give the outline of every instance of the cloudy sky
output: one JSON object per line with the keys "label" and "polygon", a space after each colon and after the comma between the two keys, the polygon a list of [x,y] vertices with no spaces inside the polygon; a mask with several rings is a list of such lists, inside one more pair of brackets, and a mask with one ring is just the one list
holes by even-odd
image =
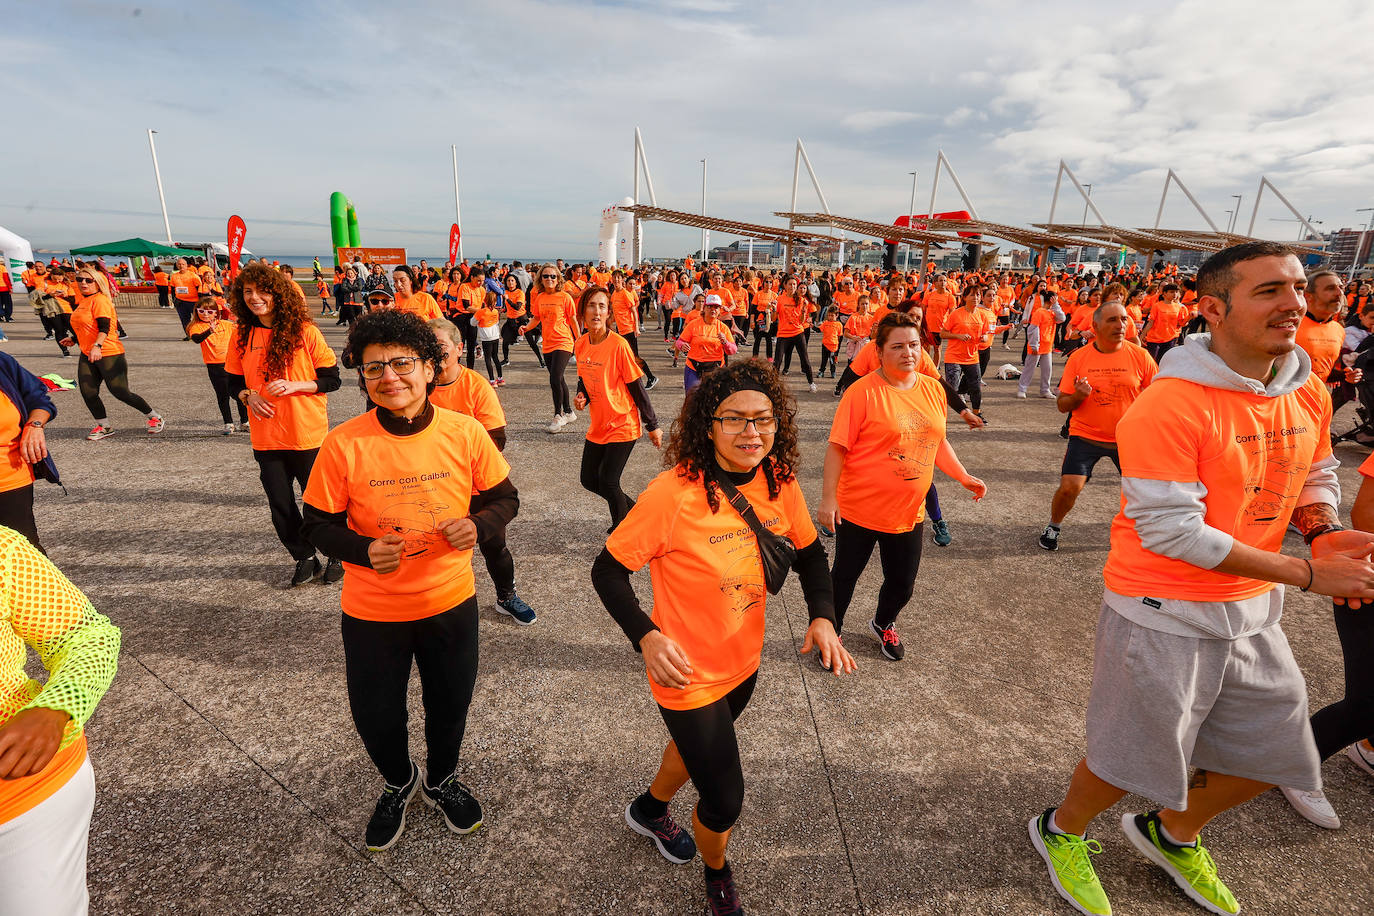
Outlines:
{"label": "cloudy sky", "polygon": [[[328,253],[328,194],[340,189],[356,202],[365,245],[408,247],[414,256],[443,254],[454,213],[450,145],[458,145],[466,255],[592,257],[600,209],[630,193],[634,127],[641,126],[660,207],[698,209],[702,158],[708,158],[708,213],[767,224],[789,203],[794,139],[803,138],[834,213],[888,222],[908,207],[911,170],[919,171],[918,209],[925,210],[937,149],[946,151],[982,217],[1015,224],[1046,220],[1058,159],[1066,158],[1110,223],[1151,225],[1167,167],[1174,168],[1220,225],[1241,193],[1243,231],[1262,173],[1325,229],[1362,224],[1374,202],[1374,3],[1340,0],[1306,8],[1287,0],[1219,0],[1121,4],[1002,2],[850,4],[719,0],[501,0],[492,3],[228,2],[11,0],[0,55],[10,128],[0,162],[0,225],[52,249],[137,235],[159,240],[163,234],[145,131],[154,127],[173,232],[179,241],[221,239],[230,213],[246,218],[251,249],[272,255]],[[651,223],[645,233],[647,256],[679,256],[697,245],[697,231]],[[1284,207],[1266,195],[1255,234],[1295,238]],[[1163,222],[1177,228],[1205,226],[1181,194],[1171,193]],[[956,208],[955,190],[942,183],[936,210]],[[819,209],[803,178],[799,209]],[[1056,218],[1077,221],[1083,205],[1070,202]]]}

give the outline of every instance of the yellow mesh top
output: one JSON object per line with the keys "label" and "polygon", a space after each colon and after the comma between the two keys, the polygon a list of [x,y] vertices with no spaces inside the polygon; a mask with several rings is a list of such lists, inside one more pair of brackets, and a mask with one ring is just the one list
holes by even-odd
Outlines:
{"label": "yellow mesh top", "polygon": [[[21,534],[0,525],[0,726],[24,708],[39,707],[63,711],[72,716],[61,743],[64,748],[77,738],[115,675],[121,632],[106,617],[95,610],[85,595]],[[26,644],[35,650],[49,675],[45,685],[26,677]]]}

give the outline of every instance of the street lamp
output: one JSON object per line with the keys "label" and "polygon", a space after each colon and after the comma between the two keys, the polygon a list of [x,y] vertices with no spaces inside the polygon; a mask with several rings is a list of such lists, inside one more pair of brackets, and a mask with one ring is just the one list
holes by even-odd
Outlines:
{"label": "street lamp", "polygon": [[1231,195],[1236,201],[1235,207],[1231,221],[1228,227],[1228,233],[1233,231],[1235,222],[1237,220],[1243,195],[1236,194],[1238,195]]}
{"label": "street lamp", "polygon": [[[911,197],[908,214],[909,219],[908,228],[913,230],[914,226],[914,213],[917,185],[917,172],[913,171],[909,173],[913,179]],[[911,253],[912,241],[908,240],[904,255],[903,270],[905,272],[909,270],[910,255]]]}
{"label": "street lamp", "polygon": [[[705,219],[706,188],[707,168],[707,158],[700,159],[702,166],[701,216]],[[701,250],[701,258],[704,265],[709,260],[707,248],[708,244],[708,231],[703,227],[702,231]]]}
{"label": "street lamp", "polygon": [[1361,233],[1352,256],[1352,261],[1347,280],[1347,284],[1353,282],[1355,272],[1358,261],[1358,255],[1363,247],[1366,236],[1370,231],[1374,231],[1374,208],[1359,208],[1354,212],[1372,212],[1368,226]]}

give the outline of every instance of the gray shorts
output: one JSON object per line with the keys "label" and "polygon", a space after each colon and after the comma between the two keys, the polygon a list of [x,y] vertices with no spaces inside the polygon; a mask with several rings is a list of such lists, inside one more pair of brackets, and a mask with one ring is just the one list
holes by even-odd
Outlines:
{"label": "gray shorts", "polygon": [[1103,604],[1099,617],[1086,728],[1088,768],[1104,781],[1177,810],[1186,809],[1189,767],[1310,791],[1321,789],[1320,762],[1308,720],[1306,684],[1279,624],[1234,640],[1173,635],[1137,625]]}

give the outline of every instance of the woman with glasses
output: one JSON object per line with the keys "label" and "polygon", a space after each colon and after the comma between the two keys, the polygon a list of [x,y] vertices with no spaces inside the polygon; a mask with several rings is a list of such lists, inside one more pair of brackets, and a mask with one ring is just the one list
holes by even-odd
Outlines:
{"label": "woman with glasses", "polygon": [[[664,455],[668,468],[655,478],[610,537],[594,565],[591,577],[602,602],[644,659],[651,692],[671,737],[649,788],[627,805],[625,817],[630,829],[649,838],[668,861],[681,865],[702,854],[710,914],[739,913],[740,905],[725,847],[743,805],[744,781],[735,726],[754,689],[763,646],[766,587],[758,542],[724,487],[728,485],[774,535],[787,538],[797,548],[795,563],[811,619],[801,652],[816,650],[836,675],[855,670],[854,662],[836,637],[825,552],[812,523],[797,479],[798,441],[794,399],[770,364],[749,358],[710,374],[686,398]],[[692,818],[694,841],[669,814],[669,803],[690,778],[700,797]],[[652,617],[643,613],[629,576],[648,563],[653,591]]]}
{"label": "woman with glasses", "polygon": [[327,394],[341,387],[336,357],[311,319],[307,305],[289,278],[267,265],[256,263],[244,267],[231,288],[230,305],[238,326],[224,359],[230,392],[248,407],[252,449],[278,538],[297,563],[290,584],[297,587],[323,575],[324,582],[335,582],[344,575],[339,561],[331,556],[322,568],[313,546],[301,533],[302,516],[296,502],[296,484],[304,491],[318,452],[328,429]]}
{"label": "woman with glasses", "polygon": [[[441,358],[437,336],[414,313],[385,311],[361,318],[350,333],[344,352],[375,408],[334,428],[325,438],[305,493],[304,535],[321,551],[344,560],[348,572],[341,594],[341,628],[351,714],[364,746],[386,783],[365,830],[365,846],[375,852],[392,846],[404,830],[406,809],[418,790],[454,833],[467,834],[482,826],[482,808],[456,771],[478,664],[478,611],[471,560],[473,546],[515,517],[519,496],[508,478],[509,467],[478,420],[430,404]],[[406,702],[411,663],[417,667],[422,687],[427,755],[424,779],[409,752]]]}
{"label": "woman with glasses", "polygon": [[84,268],[76,273],[76,306],[68,317],[72,334],[59,342],[65,346],[77,345],[81,352],[78,368],[78,384],[82,397],[96,424],[86,438],[93,441],[113,435],[115,429],[106,422],[107,413],[99,394],[102,383],[116,399],[143,413],[148,434],[158,434],[164,429],[164,420],[143,398],[131,391],[128,384],[128,369],[124,347],[117,333],[118,319],[109,295],[109,286],[104,274],[92,268]]}
{"label": "woman with glasses", "polygon": [[537,291],[529,298],[531,319],[526,328],[526,334],[537,328],[542,336],[542,350],[548,374],[555,416],[546,430],[555,434],[578,417],[573,411],[571,394],[565,378],[565,371],[572,356],[574,343],[579,336],[574,299],[565,291],[562,276],[553,264],[545,264],[537,272]]}
{"label": "woman with glasses", "polygon": [[634,503],[621,488],[621,474],[643,429],[656,449],[662,446],[662,433],[648,396],[643,373],[626,340],[609,329],[608,322],[612,309],[610,295],[601,287],[592,287],[581,298],[579,313],[585,333],[575,343],[578,383],[574,406],[580,410],[591,407],[580,474],[581,486],[607,500],[613,531]]}
{"label": "woman with glasses", "polygon": [[911,598],[920,562],[925,502],[936,466],[981,499],[987,487],[965,470],[945,437],[946,388],[922,372],[921,323],[905,311],[886,315],[873,336],[879,367],[847,387],[833,418],[823,470],[823,489],[817,516],[822,527],[835,532],[835,559],[832,571],[836,626],[839,632],[857,582],[876,545],[880,552],[883,580],[870,628],[887,659],[900,662],[905,652],[895,628],[896,617]]}

